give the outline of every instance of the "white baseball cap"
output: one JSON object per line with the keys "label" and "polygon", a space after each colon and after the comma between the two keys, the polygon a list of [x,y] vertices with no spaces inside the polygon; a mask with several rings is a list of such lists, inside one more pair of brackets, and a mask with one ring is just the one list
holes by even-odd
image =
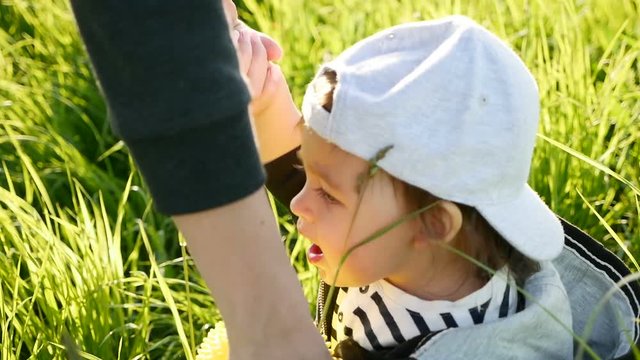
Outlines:
{"label": "white baseball cap", "polygon": [[336,72],[338,82],[334,92],[332,111],[328,113],[320,104],[311,84],[305,95],[302,108],[306,124],[322,137],[342,149],[363,159],[370,159],[382,149],[393,146],[377,164],[394,177],[425,190],[441,198],[475,207],[482,215],[509,243],[526,256],[535,260],[550,260],[559,254],[563,246],[564,233],[558,218],[529,186],[527,181],[538,126],[539,106],[538,88],[532,75],[518,56],[496,36],[470,19],[462,16],[452,16],[437,20],[403,24],[375,34],[357,43],[320,69],[319,75],[327,68]]}

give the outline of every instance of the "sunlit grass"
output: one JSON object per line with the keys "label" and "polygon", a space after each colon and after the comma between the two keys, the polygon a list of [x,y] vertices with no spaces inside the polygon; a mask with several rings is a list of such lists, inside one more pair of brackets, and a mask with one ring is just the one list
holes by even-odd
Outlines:
{"label": "sunlit grass", "polygon": [[[148,249],[149,245],[141,219],[138,228],[139,234],[135,250],[129,254],[121,253],[121,239],[123,221],[127,215],[124,210],[130,189],[130,182],[121,191],[122,199],[115,219],[109,219],[102,200],[92,201],[78,184],[74,189],[74,208],[58,208],[42,213],[20,198],[15,192],[0,188],[0,238],[2,243],[0,274],[1,287],[0,326],[3,334],[1,348],[2,359],[14,359],[32,356],[39,358],[64,358],[61,334],[66,334],[82,350],[81,355],[87,358],[158,358],[172,359],[184,356],[185,350],[195,348],[195,341],[188,342],[186,334],[195,339],[194,332],[203,332],[202,325],[219,317],[206,290],[199,281],[195,282],[187,278],[165,278],[165,274],[174,266],[182,266],[183,257],[159,265],[152,256],[149,262],[141,258],[141,243]],[[43,197],[35,189],[36,197]]]}

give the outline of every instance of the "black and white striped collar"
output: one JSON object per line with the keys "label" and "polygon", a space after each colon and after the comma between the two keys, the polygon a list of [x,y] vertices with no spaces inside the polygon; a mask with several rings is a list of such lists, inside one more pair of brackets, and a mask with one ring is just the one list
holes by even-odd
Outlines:
{"label": "black and white striped collar", "polygon": [[361,288],[340,288],[337,297],[331,324],[330,338],[333,345],[347,338],[352,338],[367,350],[380,350],[395,346],[417,336],[426,335],[449,328],[470,326],[496,320],[516,312],[518,299],[515,283],[505,268],[497,272],[485,286],[473,293],[456,301],[437,300],[433,301],[424,300],[407,293],[383,280]]}

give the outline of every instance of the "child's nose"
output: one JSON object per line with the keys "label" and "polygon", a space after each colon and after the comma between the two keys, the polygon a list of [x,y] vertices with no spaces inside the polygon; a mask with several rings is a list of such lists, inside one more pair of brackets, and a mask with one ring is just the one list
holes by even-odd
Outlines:
{"label": "child's nose", "polygon": [[306,221],[311,221],[312,213],[307,202],[305,194],[305,189],[301,190],[296,196],[294,196],[290,203],[290,208],[292,213],[300,218],[302,218]]}

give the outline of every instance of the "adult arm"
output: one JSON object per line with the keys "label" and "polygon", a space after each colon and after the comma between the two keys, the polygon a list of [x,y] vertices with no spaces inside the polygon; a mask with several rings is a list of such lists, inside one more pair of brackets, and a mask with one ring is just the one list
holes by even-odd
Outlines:
{"label": "adult arm", "polygon": [[179,229],[183,232],[195,262],[216,299],[228,329],[232,359],[329,359],[328,354],[320,337],[311,323],[306,302],[280,242],[277,228],[263,190],[264,174],[254,145],[247,108],[249,94],[238,71],[237,61],[220,1],[191,1],[177,5],[170,1],[72,0],[72,7],[107,103],[113,129],[125,141],[151,191],[158,209],[173,216]]}

